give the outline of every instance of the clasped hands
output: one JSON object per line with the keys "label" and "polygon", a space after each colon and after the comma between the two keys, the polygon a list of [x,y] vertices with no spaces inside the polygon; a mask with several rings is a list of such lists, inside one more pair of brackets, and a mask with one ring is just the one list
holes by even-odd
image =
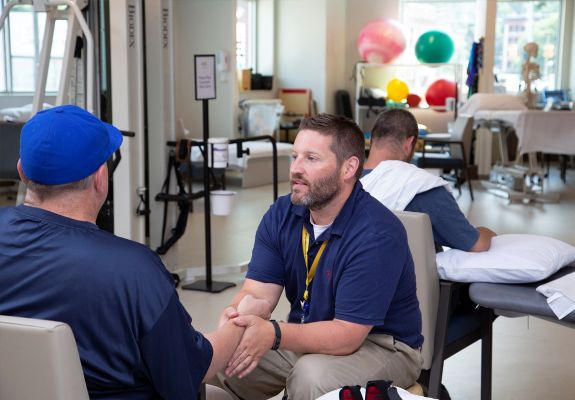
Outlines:
{"label": "clasped hands", "polygon": [[229,361],[225,370],[226,376],[230,377],[237,376],[243,378],[253,371],[257,366],[260,360],[271,348],[273,344],[275,336],[274,329],[271,323],[268,321],[271,315],[271,305],[267,300],[261,299],[257,299],[248,294],[244,296],[236,308],[232,306],[227,307],[223,312],[219,322],[219,326],[224,324],[230,319],[235,325],[246,328],[239,344]]}

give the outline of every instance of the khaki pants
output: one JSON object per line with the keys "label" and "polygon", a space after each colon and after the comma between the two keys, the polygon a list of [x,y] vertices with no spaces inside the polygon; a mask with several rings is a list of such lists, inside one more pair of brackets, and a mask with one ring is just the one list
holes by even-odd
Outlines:
{"label": "khaki pants", "polygon": [[381,379],[392,381],[394,385],[405,388],[413,384],[419,375],[423,360],[419,349],[414,349],[403,343],[394,341],[393,337],[381,334],[371,334],[356,352],[347,356],[335,356],[319,354],[307,354],[303,355],[284,350],[270,351],[261,359],[257,368],[249,375],[241,379],[236,377],[228,378],[220,373],[219,378],[224,387],[237,399],[248,400],[268,399],[276,395],[286,388],[289,400],[310,400],[315,399],[326,393],[346,385],[365,385],[367,381]]}

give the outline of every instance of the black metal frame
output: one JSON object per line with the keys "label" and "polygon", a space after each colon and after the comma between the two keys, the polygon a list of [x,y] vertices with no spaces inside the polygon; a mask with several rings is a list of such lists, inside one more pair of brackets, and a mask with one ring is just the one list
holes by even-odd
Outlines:
{"label": "black metal frame", "polygon": [[[210,177],[215,180],[212,169],[208,165],[207,151],[208,147],[208,138],[205,134],[203,142],[190,142],[189,146],[199,146],[203,156],[203,172],[204,190],[194,193],[187,193],[179,169],[179,162],[174,149],[170,149],[169,161],[166,178],[162,187],[162,191],[156,195],[155,200],[164,202],[164,210],[161,243],[156,252],[161,255],[165,254],[183,235],[187,225],[188,215],[192,207],[192,201],[201,198],[208,198],[204,203],[206,274],[206,280],[202,280],[181,286],[187,290],[197,290],[213,292],[219,292],[236,284],[212,281],[211,244],[211,216],[209,196],[211,189],[215,188],[210,182]],[[277,148],[275,137],[267,135],[258,136],[234,139],[230,139],[229,143],[236,144],[237,157],[241,158],[244,154],[249,155],[249,149],[243,149],[243,143],[251,141],[270,141],[272,145],[273,168],[273,201],[278,198],[278,181]],[[167,222],[168,202],[178,202],[179,215],[171,236],[166,241],[165,236]],[[178,194],[170,194],[170,183],[172,171],[175,173],[178,190]],[[176,147],[178,142],[170,141],[166,145]],[[189,161],[189,154],[185,152],[184,156],[180,155],[180,159],[185,158]],[[204,110],[207,111],[206,100]],[[207,132],[206,126],[203,132]]]}
{"label": "black metal frame", "polygon": [[485,308],[479,310],[481,321],[480,328],[466,333],[452,342],[447,344],[448,333],[457,293],[463,290],[468,291],[469,284],[464,283],[441,280],[439,297],[438,312],[434,342],[434,353],[430,370],[425,372],[429,374],[428,390],[427,396],[434,398],[440,398],[441,385],[444,361],[453,355],[479,340],[482,340],[481,371],[481,400],[491,400],[492,386],[492,323],[495,318],[493,310]]}
{"label": "black metal frame", "polygon": [[[438,139],[428,138],[422,137],[423,143],[423,148],[421,157],[418,160],[417,166],[421,168],[443,168],[440,164],[442,159],[428,158],[425,157],[426,152],[425,148],[426,144],[447,145],[459,145],[462,153],[462,158],[457,158],[451,157],[446,159],[445,167],[454,169],[457,171],[462,171],[469,187],[470,195],[473,202],[474,199],[473,190],[469,172],[469,167],[464,144],[462,140]],[[460,196],[461,194],[461,185],[456,181]],[[426,160],[434,160],[431,162],[426,162]]]}

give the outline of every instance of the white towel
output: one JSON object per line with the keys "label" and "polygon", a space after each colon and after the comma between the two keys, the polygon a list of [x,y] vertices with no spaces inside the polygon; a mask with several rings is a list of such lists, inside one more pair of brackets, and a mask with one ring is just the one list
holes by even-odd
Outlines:
{"label": "white towel", "polygon": [[561,319],[568,315],[575,310],[575,271],[562,277],[539,286],[535,289],[540,293],[547,297],[547,303],[559,319]]}
{"label": "white towel", "polygon": [[368,174],[360,180],[365,190],[389,209],[394,210],[404,210],[414,197],[416,195],[434,188],[443,186],[450,192],[452,191],[449,183],[441,178],[411,164],[397,160],[387,160],[382,162]]}

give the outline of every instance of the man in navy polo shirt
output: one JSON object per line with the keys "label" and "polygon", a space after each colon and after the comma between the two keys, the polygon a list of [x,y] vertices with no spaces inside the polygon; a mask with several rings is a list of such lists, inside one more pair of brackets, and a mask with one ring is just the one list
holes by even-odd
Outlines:
{"label": "man in navy polo shirt", "polygon": [[205,337],[192,327],[191,318],[180,303],[171,278],[158,256],[143,245],[117,237],[98,228],[95,223],[100,208],[107,197],[108,185],[107,160],[122,143],[121,132],[80,108],[66,105],[39,112],[22,129],[18,170],[27,190],[23,206],[0,208],[0,314],[61,321],[70,325],[75,336],[90,398],[99,399],[195,399],[201,383],[225,366],[245,330],[229,322]]}
{"label": "man in navy polo shirt", "polygon": [[[323,114],[302,120],[293,150],[293,159],[290,170],[291,194],[278,199],[262,219],[258,229],[245,283],[229,307],[222,314],[222,323],[230,317],[236,324],[246,327],[246,331],[222,378],[225,387],[240,399],[266,399],[287,388],[288,398],[300,400],[313,399],[344,385],[364,384],[371,379],[387,379],[404,388],[413,384],[421,369],[421,317],[417,300],[414,268],[403,225],[392,213],[362,189],[359,179],[364,159],[364,138],[360,129],[353,121],[337,116]],[[249,316],[237,316],[247,298],[255,298],[269,305],[265,317],[276,307],[283,289],[291,305],[288,322],[265,321]]]}
{"label": "man in navy polo shirt", "polygon": [[414,116],[407,110],[391,108],[380,113],[372,129],[370,152],[365,165],[361,181],[366,191],[390,209],[426,213],[430,218],[435,242],[439,245],[471,252],[481,252],[489,249],[494,232],[487,228],[472,226],[460,210],[452,194],[449,183],[438,177],[409,163],[413,155],[418,135],[418,127]]}

